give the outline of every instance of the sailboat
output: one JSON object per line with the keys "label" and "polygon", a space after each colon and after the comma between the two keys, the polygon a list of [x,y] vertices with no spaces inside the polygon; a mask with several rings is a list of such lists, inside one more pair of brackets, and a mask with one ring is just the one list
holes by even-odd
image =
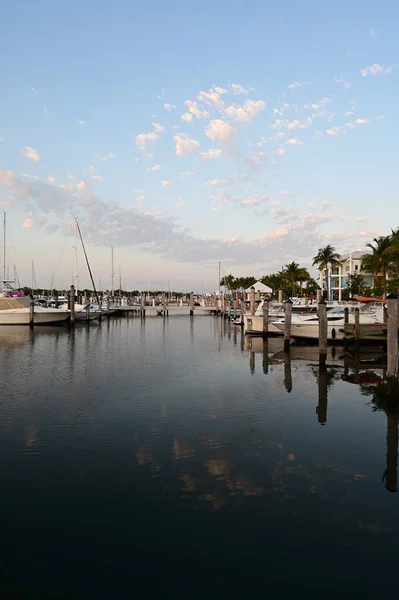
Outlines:
{"label": "sailboat", "polygon": [[[13,289],[12,284],[15,282],[10,280],[6,277],[6,214],[4,211],[3,220],[3,268],[2,289],[0,292],[0,325],[30,325],[31,319],[31,298],[24,296],[23,292],[19,292]],[[34,324],[53,324],[65,321],[69,318],[69,311],[52,308],[45,308],[37,305],[33,305],[33,320]]]}

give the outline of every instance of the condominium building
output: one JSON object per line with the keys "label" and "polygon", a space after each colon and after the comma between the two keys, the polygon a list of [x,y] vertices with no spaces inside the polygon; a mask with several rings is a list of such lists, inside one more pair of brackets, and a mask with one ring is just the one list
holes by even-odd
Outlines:
{"label": "condominium building", "polygon": [[[361,265],[362,257],[367,253],[364,251],[354,251],[340,256],[338,264],[331,267],[331,268],[320,273],[321,277],[320,282],[325,290],[328,290],[327,279],[329,275],[330,281],[330,299],[340,301],[344,298],[350,296],[347,287],[349,275],[360,274],[363,276],[365,285],[369,287],[373,287],[373,274],[368,272],[361,272]],[[361,290],[359,290],[359,295],[361,295]]]}

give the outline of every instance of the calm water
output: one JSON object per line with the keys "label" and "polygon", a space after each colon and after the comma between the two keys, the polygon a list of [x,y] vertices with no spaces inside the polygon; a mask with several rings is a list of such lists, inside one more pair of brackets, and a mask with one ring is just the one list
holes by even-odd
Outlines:
{"label": "calm water", "polygon": [[166,320],[159,318],[117,320],[69,331],[65,328],[28,330],[16,328],[0,330],[2,393],[0,401],[0,507],[1,527],[0,580],[4,598],[156,598],[161,597],[208,598],[271,592],[287,598],[301,590],[323,589],[350,598],[357,591],[395,591],[399,526],[399,496],[388,491],[396,489],[397,431],[397,399],[383,384],[384,372],[376,368],[354,372],[344,366],[342,348],[329,355],[327,374],[317,372],[317,348],[292,346],[290,356],[283,354],[280,340],[242,339],[241,332],[211,316],[173,316]]}

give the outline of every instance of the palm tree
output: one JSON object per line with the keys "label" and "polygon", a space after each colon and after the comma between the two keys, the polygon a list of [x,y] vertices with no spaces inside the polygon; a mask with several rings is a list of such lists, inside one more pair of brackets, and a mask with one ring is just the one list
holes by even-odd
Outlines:
{"label": "palm tree", "polygon": [[273,291],[273,295],[277,292],[280,287],[282,283],[282,278],[280,274],[278,273],[274,273],[265,276],[260,279],[262,283],[270,287]]}
{"label": "palm tree", "polygon": [[386,298],[387,288],[387,280],[386,282],[387,273],[391,264],[393,249],[395,247],[392,242],[392,236],[382,236],[378,238],[374,238],[373,243],[366,244],[367,247],[371,249],[372,252],[363,256],[361,264],[361,270],[370,272],[374,275],[376,280],[378,280],[378,276],[382,273],[383,281],[383,297]]}
{"label": "palm tree", "polygon": [[327,299],[330,300],[330,291],[329,272],[330,266],[336,265],[339,261],[340,255],[336,252],[334,246],[333,248],[330,244],[322,248],[319,249],[317,254],[313,258],[312,266],[317,265],[321,276],[322,270],[327,270]]}
{"label": "palm tree", "polygon": [[309,281],[310,277],[310,276],[309,272],[307,268],[300,268],[299,271],[299,280],[300,290],[302,294],[303,281]]}
{"label": "palm tree", "polygon": [[286,265],[285,272],[286,277],[290,280],[292,287],[292,296],[295,297],[296,293],[296,282],[299,280],[302,273],[302,269],[300,268],[298,263],[294,261],[292,261],[292,262]]}

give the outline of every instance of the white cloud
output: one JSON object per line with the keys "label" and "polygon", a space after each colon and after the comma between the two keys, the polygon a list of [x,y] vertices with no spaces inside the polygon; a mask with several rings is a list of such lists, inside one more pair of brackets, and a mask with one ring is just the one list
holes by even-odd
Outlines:
{"label": "white cloud", "polygon": [[145,195],[141,195],[137,197],[138,202],[141,203],[147,200],[147,197]]}
{"label": "white cloud", "polygon": [[22,228],[27,229],[29,229],[33,227],[39,227],[43,226],[46,222],[45,216],[33,214],[31,212],[31,215],[25,219],[22,225]]}
{"label": "white cloud", "polygon": [[359,125],[365,124],[369,122],[369,120],[364,118],[359,118],[355,120],[355,122],[358,126]]}
{"label": "white cloud", "polygon": [[147,168],[148,173],[149,172],[153,172],[158,171],[161,169],[161,166],[157,164],[151,167]]}
{"label": "white cloud", "polygon": [[226,143],[230,142],[232,138],[233,132],[232,126],[221,119],[216,119],[211,121],[205,128],[205,133],[210,139],[214,140],[218,140]]}
{"label": "white cloud", "polygon": [[207,183],[212,186],[218,186],[224,183],[222,182],[224,181],[217,179],[212,179],[214,180],[209,180]]}
{"label": "white cloud", "polygon": [[176,156],[183,156],[199,147],[199,142],[191,138],[186,134],[179,134],[173,137],[176,144]]}
{"label": "white cloud", "polygon": [[327,135],[332,136],[338,136],[340,131],[342,130],[342,127],[338,126],[336,126],[330,129],[326,130]]}
{"label": "white cloud", "polygon": [[341,76],[334,79],[335,82],[341,84],[346,88],[350,88],[351,87],[351,83],[346,81],[343,76],[342,74]]}
{"label": "white cloud", "polygon": [[40,155],[39,153],[36,149],[26,146],[21,152],[27,159],[33,162],[39,162],[40,160]]}
{"label": "white cloud", "polygon": [[179,208],[183,206],[184,205],[184,201],[183,201],[179,198],[177,202],[174,204],[174,208]]}
{"label": "white cloud", "polygon": [[288,87],[291,89],[294,89],[298,87],[302,87],[302,86],[306,85],[306,82],[302,82],[296,81],[288,85]]}
{"label": "white cloud", "polygon": [[369,34],[369,36],[373,39],[375,39],[377,37],[377,33],[374,29],[370,29]]}
{"label": "white cloud", "polygon": [[285,149],[281,148],[274,150],[273,153],[274,155],[279,156],[283,156],[285,153]]}
{"label": "white cloud", "polygon": [[225,109],[225,114],[231,119],[238,121],[245,122],[249,122],[253,118],[259,115],[261,111],[266,110],[266,102],[259,100],[255,100],[247,99],[242,106],[238,105],[232,105]]}
{"label": "white cloud", "polygon": [[217,108],[222,108],[224,103],[222,97],[222,95],[227,93],[227,90],[216,86],[211,87],[207,92],[201,90],[197,96],[198,100],[210,106],[213,106]]}
{"label": "white cloud", "polygon": [[184,104],[188,109],[189,112],[197,118],[200,119],[204,118],[204,119],[209,117],[209,112],[205,110],[201,110],[198,106],[197,102],[188,100],[186,100]]}
{"label": "white cloud", "polygon": [[75,176],[73,174],[69,173],[68,172],[67,176],[70,181],[74,181],[75,180]]}
{"label": "white cloud", "polygon": [[167,104],[169,103],[164,103],[164,108],[168,111],[170,111],[176,109],[176,106],[175,105]]}
{"label": "white cloud", "polygon": [[104,179],[103,178],[101,175],[93,175],[92,178],[94,180],[100,181]]}
{"label": "white cloud", "polygon": [[56,182],[56,178],[54,176],[50,176],[49,175],[48,180],[50,183],[54,183]]}
{"label": "white cloud", "polygon": [[157,133],[163,132],[165,131],[165,127],[160,124],[156,122],[153,122],[152,124],[154,128]]}
{"label": "white cloud", "polygon": [[78,124],[82,126],[86,124],[86,121],[84,120],[80,120],[76,122],[78,123]]}
{"label": "white cloud", "polygon": [[377,63],[372,64],[374,65],[367,66],[359,71],[363,77],[365,77],[369,75],[377,75],[375,74],[381,73],[385,75],[388,75],[396,65],[386,68],[381,65]]}
{"label": "white cloud", "polygon": [[302,145],[303,143],[302,141],[296,138],[292,138],[287,141],[287,144],[291,145],[296,146]]}
{"label": "white cloud", "polygon": [[214,160],[218,158],[222,155],[222,151],[219,149],[210,149],[206,152],[202,152],[200,153],[201,159],[205,161]]}
{"label": "white cloud", "polygon": [[0,143],[4,141],[4,137],[2,136],[0,136]]}
{"label": "white cloud", "polygon": [[90,166],[89,166],[88,170],[93,173],[94,171],[95,173],[96,168],[92,165]]}
{"label": "white cloud", "polygon": [[79,181],[76,185],[76,188],[81,191],[86,191],[88,187],[88,186],[87,182],[83,181]]}
{"label": "white cloud", "polygon": [[243,94],[247,95],[249,92],[239,84],[231,84],[231,88],[233,95],[236,95]]}
{"label": "white cloud", "polygon": [[161,185],[165,188],[169,187],[172,183],[172,181],[170,180],[163,180],[162,182],[161,180]]}
{"label": "white cloud", "polygon": [[181,119],[187,122],[192,122],[193,118],[193,115],[190,113],[185,113],[181,115]]}
{"label": "white cloud", "polygon": [[154,132],[151,132],[147,133],[142,133],[137,135],[135,139],[137,148],[143,152],[146,152],[147,146],[149,142],[152,142],[157,140],[158,138],[158,134]]}
{"label": "white cloud", "polygon": [[323,201],[321,204],[320,210],[322,211],[326,211],[330,206],[331,208],[331,203],[327,201]]}

